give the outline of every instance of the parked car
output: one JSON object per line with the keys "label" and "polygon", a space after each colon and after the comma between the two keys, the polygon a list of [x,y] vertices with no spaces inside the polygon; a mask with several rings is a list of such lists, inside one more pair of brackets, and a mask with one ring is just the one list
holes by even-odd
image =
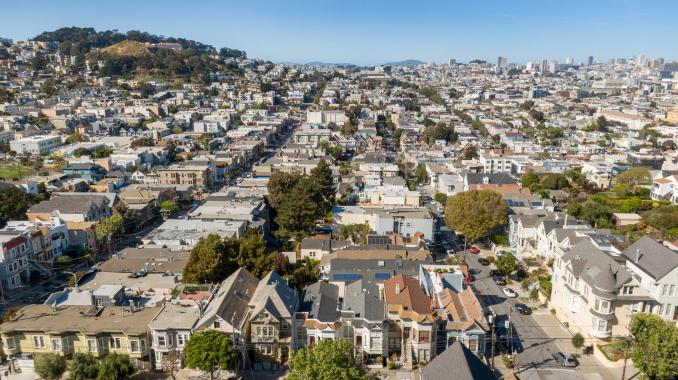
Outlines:
{"label": "parked car", "polygon": [[515,308],[520,314],[527,315],[531,314],[532,311],[530,307],[525,304],[521,303],[516,303],[515,306]]}
{"label": "parked car", "polygon": [[498,269],[491,269],[489,275],[492,277],[501,276],[501,274]]}
{"label": "parked car", "polygon": [[561,352],[558,352],[553,355],[555,360],[561,365],[567,367],[576,367],[578,364],[577,360],[572,355]]}
{"label": "parked car", "polygon": [[505,279],[504,277],[496,276],[494,277],[493,278],[494,282],[499,286],[504,286],[507,284]]}
{"label": "parked car", "polygon": [[510,298],[516,298],[518,295],[515,291],[510,288],[506,287],[505,286],[502,290],[504,294],[505,295]]}
{"label": "parked car", "polygon": [[489,266],[490,264],[489,260],[488,260],[484,258],[479,258],[478,261],[481,265],[485,266]]}
{"label": "parked car", "polygon": [[468,247],[468,251],[473,254],[479,254],[480,252],[480,251],[477,247],[473,246],[472,245],[469,249]]}
{"label": "parked car", "polygon": [[522,268],[520,268],[508,276],[514,281],[519,282],[526,278],[528,274],[526,270]]}
{"label": "parked car", "polygon": [[465,279],[466,284],[467,283],[471,283],[475,282],[475,277],[473,275],[469,274]]}

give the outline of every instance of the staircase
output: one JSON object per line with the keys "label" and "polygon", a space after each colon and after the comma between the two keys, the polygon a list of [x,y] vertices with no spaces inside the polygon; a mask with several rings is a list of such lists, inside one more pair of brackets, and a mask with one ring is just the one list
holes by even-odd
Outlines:
{"label": "staircase", "polygon": [[32,271],[40,273],[46,277],[51,277],[53,273],[52,270],[43,264],[39,262],[34,260],[30,260],[29,262],[29,266]]}
{"label": "staircase", "polygon": [[402,368],[405,370],[412,370],[413,368],[412,357],[412,343],[410,339],[406,339],[403,350],[402,355]]}

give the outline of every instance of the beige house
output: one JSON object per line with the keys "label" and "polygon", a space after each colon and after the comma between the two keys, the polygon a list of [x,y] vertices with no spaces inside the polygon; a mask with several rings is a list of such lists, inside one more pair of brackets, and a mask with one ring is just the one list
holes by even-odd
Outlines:
{"label": "beige house", "polygon": [[54,306],[53,305],[28,305],[20,310],[8,321],[0,325],[0,334],[2,338],[2,354],[7,355],[29,355],[45,353],[54,353],[68,357],[77,352],[88,352],[97,357],[102,357],[112,352],[120,353],[129,355],[135,364],[141,366],[149,361],[150,345],[148,339],[148,324],[158,312],[159,308],[144,308],[137,310],[133,308],[118,306],[108,307],[84,306]]}
{"label": "beige house", "polygon": [[206,167],[174,165],[167,168],[161,169],[158,170],[158,183],[164,184],[187,185],[197,187],[205,187],[211,185],[210,177],[211,179],[210,170]]}

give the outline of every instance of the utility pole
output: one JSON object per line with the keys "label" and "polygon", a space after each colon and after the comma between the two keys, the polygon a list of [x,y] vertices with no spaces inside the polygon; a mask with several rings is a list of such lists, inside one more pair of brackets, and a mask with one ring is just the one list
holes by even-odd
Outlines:
{"label": "utility pole", "polygon": [[512,306],[509,302],[508,321],[507,327],[508,331],[508,341],[510,353],[510,359],[514,367],[515,367],[515,360],[513,350],[512,335],[511,316]]}

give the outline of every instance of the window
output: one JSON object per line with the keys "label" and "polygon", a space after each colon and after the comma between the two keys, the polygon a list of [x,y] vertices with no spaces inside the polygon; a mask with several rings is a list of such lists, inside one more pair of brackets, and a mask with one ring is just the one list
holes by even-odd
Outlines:
{"label": "window", "polygon": [[428,331],[419,331],[419,343],[428,343],[430,340],[430,332]]}
{"label": "window", "polygon": [[87,342],[88,351],[91,352],[96,352],[97,350],[97,343],[95,339],[88,339]]}
{"label": "window", "polygon": [[603,332],[607,332],[607,321],[605,320],[601,320],[594,318],[593,321],[593,329],[598,332],[605,333]]}
{"label": "window", "polygon": [[213,325],[213,326],[215,329],[219,329],[220,327],[220,323],[219,321],[215,321]]}
{"label": "window", "polygon": [[473,352],[477,352],[478,348],[478,341],[475,339],[471,339],[467,340],[469,350]]}
{"label": "window", "polygon": [[629,295],[633,294],[634,288],[633,286],[624,286],[622,289],[622,294],[625,295]]}
{"label": "window", "polygon": [[144,352],[146,351],[146,341],[145,339],[141,339],[140,341],[141,351]]}
{"label": "window", "polygon": [[13,337],[7,337],[5,343],[8,350],[12,350],[16,349],[15,341]]}
{"label": "window", "polygon": [[139,352],[139,341],[135,340],[131,340],[130,343],[130,351],[133,352]]}
{"label": "window", "polygon": [[62,349],[62,343],[60,338],[55,338],[51,340],[52,346],[52,350],[55,351],[61,351]]}
{"label": "window", "polygon": [[670,285],[669,296],[674,296],[675,294],[675,287],[677,286],[673,285]]}
{"label": "window", "polygon": [[157,340],[159,348],[160,347],[165,347],[166,345],[165,336],[163,335],[158,335]]}
{"label": "window", "polygon": [[121,347],[121,342],[120,338],[116,337],[117,338],[111,337],[110,340],[110,348],[113,349],[120,349]]}
{"label": "window", "polygon": [[668,317],[672,316],[673,312],[673,308],[672,304],[666,304],[664,310],[664,316],[666,317]]}
{"label": "window", "polygon": [[286,329],[289,328],[289,325],[284,319],[281,323],[281,327],[282,329]]}
{"label": "window", "polygon": [[610,302],[605,300],[603,300],[596,298],[595,303],[595,308],[594,308],[597,312],[604,313],[610,313]]}
{"label": "window", "polygon": [[262,327],[258,326],[256,328],[256,335],[261,335],[261,328]]}
{"label": "window", "polygon": [[666,296],[668,294],[668,290],[669,288],[667,284],[663,284],[661,290],[661,294],[662,296]]}
{"label": "window", "polygon": [[177,341],[179,346],[183,346],[188,339],[188,338],[187,334],[178,334],[177,339]]}
{"label": "window", "polygon": [[35,349],[36,348],[43,348],[45,347],[45,343],[44,338],[43,336],[33,336],[33,341]]}

